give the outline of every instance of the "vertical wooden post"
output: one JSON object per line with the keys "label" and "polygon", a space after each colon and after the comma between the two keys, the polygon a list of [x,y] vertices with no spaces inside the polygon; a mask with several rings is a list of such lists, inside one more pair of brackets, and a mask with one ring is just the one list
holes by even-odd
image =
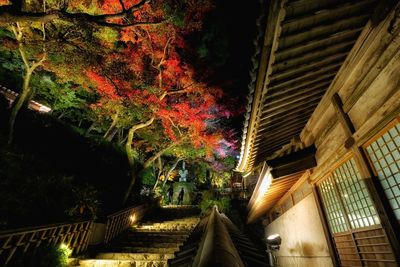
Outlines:
{"label": "vertical wooden post", "polygon": [[340,265],[340,260],[333,241],[333,236],[331,235],[326,217],[326,215],[322,207],[321,198],[319,193],[314,183],[312,186],[312,191],[316,202],[318,213],[321,219],[322,224],[324,233],[328,246],[328,247],[333,264],[335,267],[339,267]]}
{"label": "vertical wooden post", "polygon": [[355,155],[358,163],[361,174],[364,179],[367,189],[372,199],[381,222],[382,227],[392,247],[397,263],[400,263],[400,242],[398,233],[400,232],[399,225],[395,217],[381,185],[378,179],[375,175],[368,161],[367,156],[362,148],[357,146],[354,141],[352,136],[355,131],[355,129],[348,115],[343,111],[343,104],[338,94],[337,93],[332,96],[332,103],[336,111],[338,121],[340,122],[344,129],[348,138],[345,144],[347,148],[351,149]]}

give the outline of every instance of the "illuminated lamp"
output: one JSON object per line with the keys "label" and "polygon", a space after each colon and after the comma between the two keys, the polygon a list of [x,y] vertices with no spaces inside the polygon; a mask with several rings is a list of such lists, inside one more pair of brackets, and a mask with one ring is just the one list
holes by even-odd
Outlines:
{"label": "illuminated lamp", "polygon": [[268,256],[268,260],[269,266],[278,266],[277,263],[277,259],[275,255],[274,256],[274,252],[279,250],[281,243],[281,238],[279,234],[271,234],[273,235],[269,235],[266,240],[267,249],[266,251]]}

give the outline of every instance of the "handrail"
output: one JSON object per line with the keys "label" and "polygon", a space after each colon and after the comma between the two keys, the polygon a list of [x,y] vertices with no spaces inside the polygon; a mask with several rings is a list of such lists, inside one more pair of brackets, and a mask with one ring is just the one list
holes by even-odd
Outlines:
{"label": "handrail", "polygon": [[93,224],[93,220],[84,221],[72,223],[66,223],[51,225],[3,231],[0,232],[0,265],[7,265],[18,251],[24,254],[28,251],[38,247],[43,243],[58,245],[64,244],[72,250],[72,253],[78,253],[87,249],[89,242],[90,235]]}
{"label": "handrail", "polygon": [[226,228],[221,219],[220,214],[217,207],[215,205],[211,213],[210,213],[205,232],[203,237],[199,245],[199,248],[193,262],[192,266],[206,267],[207,266],[236,267],[245,267],[236,249]]}
{"label": "handrail", "polygon": [[108,216],[107,215],[106,231],[104,240],[104,244],[108,243],[117,236],[121,233],[127,229],[132,226],[142,218],[148,206],[144,204],[143,205],[131,207],[114,213]]}
{"label": "handrail", "polygon": [[[28,108],[35,111],[43,113],[47,113],[51,111],[51,108],[33,100],[30,100],[28,103]],[[10,104],[11,105],[19,95],[18,93],[5,87],[1,85],[0,86],[0,94],[3,94],[9,102]]]}

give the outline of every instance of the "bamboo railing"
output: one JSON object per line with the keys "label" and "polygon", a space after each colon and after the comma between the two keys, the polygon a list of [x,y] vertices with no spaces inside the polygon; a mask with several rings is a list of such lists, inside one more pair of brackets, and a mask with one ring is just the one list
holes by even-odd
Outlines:
{"label": "bamboo railing", "polygon": [[0,266],[7,265],[15,256],[28,253],[27,252],[39,247],[40,245],[45,244],[59,245],[64,244],[76,254],[87,249],[89,242],[90,235],[93,224],[92,220],[73,223],[51,225],[13,230],[0,232]]}

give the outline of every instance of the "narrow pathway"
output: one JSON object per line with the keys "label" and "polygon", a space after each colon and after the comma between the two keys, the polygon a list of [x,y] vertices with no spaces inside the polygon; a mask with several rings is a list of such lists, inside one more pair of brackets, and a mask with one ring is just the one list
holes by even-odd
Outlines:
{"label": "narrow pathway", "polygon": [[86,259],[80,260],[78,266],[109,267],[166,267],[168,259],[174,259],[174,254],[186,240],[199,221],[199,208],[192,206],[168,206],[156,210],[135,228],[131,229],[113,242],[101,252],[96,255],[94,259]]}

